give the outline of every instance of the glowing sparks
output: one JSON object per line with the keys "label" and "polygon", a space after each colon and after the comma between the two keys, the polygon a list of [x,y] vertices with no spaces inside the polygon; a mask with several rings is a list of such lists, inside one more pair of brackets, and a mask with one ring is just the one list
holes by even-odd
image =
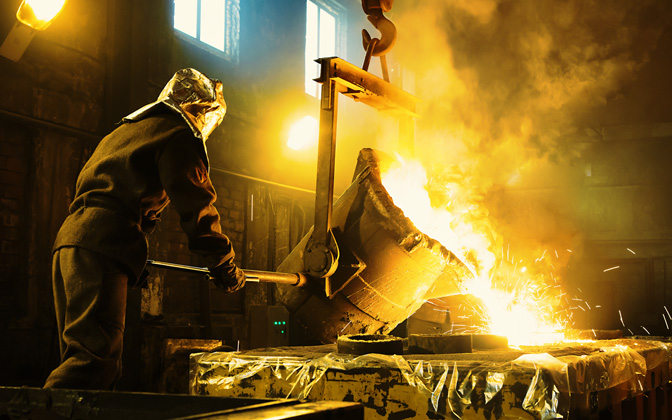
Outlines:
{"label": "glowing sparks", "polygon": [[520,345],[524,344],[533,345],[560,341],[564,338],[559,325],[549,325],[548,320],[537,312],[538,308],[534,306],[534,299],[527,300],[516,294],[490,289],[489,293],[482,291],[480,295],[487,304],[487,310],[490,315],[488,319],[490,332],[507,337],[511,345]]}
{"label": "glowing sparks", "polygon": [[605,272],[606,272],[614,270],[620,268],[620,266],[615,266],[613,267],[608,268],[604,270],[602,271]]}
{"label": "glowing sparks", "polygon": [[[492,235],[487,218],[487,211],[478,211],[478,204],[464,199],[471,196],[470,191],[454,182],[440,187],[445,204],[435,205],[438,200],[435,196],[430,197],[429,178],[423,166],[418,162],[405,160],[398,156],[399,164],[391,167],[381,176],[383,184],[395,203],[420,231],[439,242],[456,255],[471,269],[473,277],[464,281],[462,289],[463,295],[473,295],[480,303],[476,304],[470,303],[460,309],[476,315],[456,315],[465,325],[453,324],[451,328],[459,328],[467,332],[484,332],[506,336],[510,345],[536,345],[562,341],[567,320],[562,320],[556,310],[561,294],[557,287],[545,282],[556,281],[550,259],[546,259],[543,264],[539,264],[546,256],[546,250],[535,260],[533,270],[525,259],[517,257],[509,245],[501,245],[492,240]],[[501,249],[501,257],[497,258],[492,249]],[[468,325],[479,320],[482,325]],[[482,215],[482,219],[475,218],[475,214]],[[556,259],[561,258],[555,250]]]}
{"label": "glowing sparks", "polygon": [[636,254],[635,251],[631,250],[633,249],[627,248],[626,248],[630,253],[635,254]]}
{"label": "glowing sparks", "polygon": [[[415,225],[420,231],[435,239],[465,261],[470,251],[475,250],[484,251],[478,253],[479,265],[491,267],[495,260],[494,254],[488,251],[488,245],[484,235],[480,232],[476,232],[471,224],[464,222],[464,218],[468,215],[468,209],[452,212],[445,208],[436,208],[432,207],[428,191],[425,187],[428,182],[427,173],[419,161],[404,161],[399,157],[401,165],[395,166],[386,172],[382,180],[387,191],[392,197],[394,202]],[[452,190],[447,192],[448,196],[455,196],[459,194],[459,187],[451,184]]]}

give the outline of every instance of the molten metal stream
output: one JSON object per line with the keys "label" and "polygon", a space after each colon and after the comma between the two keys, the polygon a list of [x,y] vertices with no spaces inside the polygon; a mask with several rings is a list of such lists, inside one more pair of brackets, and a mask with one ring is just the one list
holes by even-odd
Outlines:
{"label": "molten metal stream", "polygon": [[[512,345],[531,345],[562,341],[567,320],[557,320],[555,307],[558,301],[558,286],[547,284],[544,278],[530,273],[523,264],[524,260],[515,261],[508,255],[497,258],[492,250],[496,246],[485,239],[491,236],[476,226],[489,226],[488,220],[472,220],[474,214],[487,215],[487,211],[480,211],[478,202],[465,202],[464,197],[468,197],[467,191],[456,184],[444,185],[442,190],[447,197],[447,204],[443,207],[432,206],[438,199],[430,196],[426,171],[418,161],[405,161],[398,156],[399,162],[382,175],[383,184],[395,203],[415,225],[421,231],[439,242],[462,259],[475,274],[472,279],[465,280],[463,293],[473,295],[483,302],[483,307],[473,308],[483,324],[479,326],[464,326],[467,331],[470,327],[477,330],[464,332],[485,332],[506,336]],[[543,256],[533,262],[542,266]],[[504,283],[510,286],[493,287],[496,283]],[[554,277],[552,271],[548,277]]]}

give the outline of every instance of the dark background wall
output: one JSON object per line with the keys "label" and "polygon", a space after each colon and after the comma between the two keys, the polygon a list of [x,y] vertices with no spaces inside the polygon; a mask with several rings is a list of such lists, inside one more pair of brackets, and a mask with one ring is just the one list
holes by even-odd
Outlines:
{"label": "dark background wall", "polygon": [[[73,196],[76,176],[95,146],[122,116],[153,100],[176,70],[191,66],[222,80],[229,111],[222,125],[207,142],[224,231],[231,237],[237,253],[236,260],[244,268],[274,270],[312,224],[315,155],[287,155],[282,146],[288,122],[304,112],[317,112],[318,102],[303,93],[305,6],[304,0],[240,0],[240,55],[237,63],[218,57],[175,35],[172,26],[172,0],[70,0],[52,27],[37,34],[19,63],[0,58],[0,338],[0,385],[39,385],[58,361],[51,291],[51,246]],[[670,335],[661,313],[672,303],[672,218],[670,152],[672,113],[670,85],[672,35],[668,29],[627,89],[582,117],[567,146],[579,152],[571,161],[551,161],[539,171],[563,176],[530,177],[523,185],[491,191],[492,209],[504,232],[522,242],[529,235],[551,234],[566,226],[574,241],[565,277],[568,290],[602,309],[576,313],[577,326],[588,328],[621,328],[618,310],[634,334],[643,334],[642,325],[652,333]],[[254,305],[274,305],[273,295],[266,285],[252,285],[230,296],[203,285],[197,278],[154,269],[149,291],[134,290],[129,297],[125,389],[155,391],[159,366],[153,361],[165,338],[213,338],[244,349],[250,342],[249,309]],[[352,128],[342,123],[359,108],[343,102],[337,163],[337,193],[348,185],[358,148],[380,146],[372,136],[378,115],[366,113]],[[175,213],[169,207],[150,241],[150,258],[200,266],[200,260],[189,253]],[[346,52],[343,58],[360,66],[363,59],[359,30],[368,26],[357,0],[340,1],[348,12]],[[9,32],[20,0],[10,0],[0,3],[0,37]],[[212,328],[207,332],[200,312],[205,291],[211,292]],[[417,137],[415,146],[429,152],[435,150]]]}
{"label": "dark background wall", "polygon": [[[303,93],[305,1],[241,1],[239,61],[233,63],[174,34],[172,1],[71,1],[48,30],[38,33],[19,62],[0,58],[2,100],[0,107],[0,178],[2,254],[0,264],[0,329],[2,333],[1,359],[0,380],[3,384],[39,385],[58,361],[51,291],[51,246],[72,198],[77,174],[99,140],[125,115],[154,99],[176,70],[190,66],[223,81],[228,112],[224,122],[208,141],[212,179],[218,193],[217,207],[222,217],[222,228],[233,242],[239,266],[272,271],[312,225],[315,170],[314,163],[278,160],[284,137],[280,125],[288,116],[288,100],[293,108],[318,109],[317,100]],[[130,293],[126,346],[124,387],[135,389],[156,379],[156,366],[139,362],[140,356],[155,360],[164,338],[215,338],[230,346],[245,348],[249,340],[246,307],[274,304],[268,286],[251,284],[244,291],[229,295],[211,290],[212,329],[206,332],[201,314],[205,286],[197,277],[153,269],[151,292],[135,290]],[[202,266],[198,258],[190,254],[176,214],[169,206],[150,242],[150,259]],[[8,34],[20,1],[5,1],[0,6],[0,33]]]}

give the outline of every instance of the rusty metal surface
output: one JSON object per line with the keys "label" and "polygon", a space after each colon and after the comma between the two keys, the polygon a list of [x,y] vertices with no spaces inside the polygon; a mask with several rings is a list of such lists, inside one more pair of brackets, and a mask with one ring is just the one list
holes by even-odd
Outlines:
{"label": "rusty metal surface", "polygon": [[450,353],[472,353],[472,336],[468,334],[445,335],[439,334],[411,334],[408,338],[408,343],[409,351],[413,353],[447,354]]}
{"label": "rusty metal surface", "polygon": [[[341,264],[331,277],[332,295],[329,299],[316,284],[299,291],[279,285],[276,290],[276,301],[286,306],[292,315],[323,343],[334,343],[338,335],[388,333],[420,307],[429,292],[438,288],[445,295],[462,293],[461,283],[471,276],[470,270],[453,254],[439,243],[418,230],[394,203],[382,184],[379,171],[384,163],[381,154],[370,149],[362,149],[356,170],[362,170],[334,205],[331,228],[341,250],[342,258]],[[277,269],[287,273],[305,271],[303,255],[312,233],[312,229]]]}
{"label": "rusty metal surface", "polygon": [[[222,340],[192,339],[181,339],[165,338],[162,343],[161,367],[160,382],[158,391],[163,393],[180,394],[188,394],[188,380],[187,380],[189,369],[189,354],[207,351],[222,351]],[[156,355],[145,354],[145,356],[152,357],[156,357]]]}
{"label": "rusty metal surface", "polygon": [[446,418],[479,419],[511,419],[596,418],[597,413],[618,405],[627,399],[652,393],[669,382],[672,357],[667,343],[649,340],[620,339],[582,343],[562,343],[517,349],[450,355],[400,355],[388,356],[377,354],[355,356],[332,353],[316,353],[316,348],[289,348],[227,354],[205,353],[191,356],[191,394],[204,395],[305,398],[309,400],[341,400],[361,402],[365,407],[366,419],[403,418],[435,419]]}
{"label": "rusty metal surface", "polygon": [[[331,294],[329,281],[328,277],[332,274],[338,261],[338,246],[331,234],[331,227],[333,211],[333,202],[336,136],[338,105],[338,92],[336,83],[326,75],[322,80],[320,108],[320,121],[318,147],[314,223],[313,230],[302,256],[304,263],[304,270],[313,276],[325,278],[325,294]],[[324,75],[325,69],[323,65],[321,70]]]}
{"label": "rusty metal surface", "polygon": [[[320,66],[320,76],[316,81],[322,84],[320,102],[320,119],[317,164],[314,229],[301,254],[304,271],[316,278],[323,278],[325,295],[331,298],[332,292],[331,276],[338,268],[340,254],[338,242],[333,233],[332,227],[335,159],[338,106],[338,97],[340,93],[377,109],[396,113],[403,120],[415,115],[416,98],[391,84],[386,80],[382,80],[359,68],[337,57],[317,59]],[[409,143],[408,137],[413,131],[403,130],[404,142]],[[375,22],[387,21],[381,11],[376,17]],[[387,80],[387,75],[385,58],[381,55],[381,60]],[[372,48],[376,46],[377,39],[370,44]]]}
{"label": "rusty metal surface", "polygon": [[269,402],[269,399],[213,398],[199,396],[120,392],[59,389],[0,387],[0,418],[19,419],[109,419],[140,420],[167,419],[208,412],[240,408]]}
{"label": "rusty metal surface", "polygon": [[335,80],[341,88],[341,93],[376,109],[393,114],[417,116],[416,108],[419,99],[405,91],[374,75],[338,57],[330,57],[317,60],[324,69],[318,81],[322,83],[329,79]]}
{"label": "rusty metal surface", "polygon": [[268,404],[264,406],[252,407],[245,409],[228,410],[200,415],[185,417],[172,420],[195,420],[199,419],[216,420],[261,420],[265,419],[272,420],[294,419],[309,420],[364,420],[363,408],[361,405],[347,402],[333,401],[317,401],[315,402],[303,402],[290,405],[280,404]]}
{"label": "rusty metal surface", "polygon": [[372,353],[391,355],[396,354],[403,354],[403,338],[387,335],[360,335],[356,334],[354,335],[347,335],[339,336],[337,342],[337,349],[339,353],[344,354],[360,355]]}
{"label": "rusty metal surface", "polygon": [[439,333],[424,334],[409,334],[408,341],[408,353],[421,353],[438,354],[461,353],[470,353],[474,350],[508,349],[508,338],[492,334],[453,334]]}
{"label": "rusty metal surface", "polygon": [[56,420],[60,419],[81,420],[95,419],[102,420],[157,420],[234,419],[238,420],[251,419],[259,420],[268,419],[334,419],[363,420],[363,407],[359,404],[351,402],[329,401],[308,402],[289,399],[278,400],[251,398],[216,398],[204,396],[78,390],[0,387],[0,419],[43,419]]}

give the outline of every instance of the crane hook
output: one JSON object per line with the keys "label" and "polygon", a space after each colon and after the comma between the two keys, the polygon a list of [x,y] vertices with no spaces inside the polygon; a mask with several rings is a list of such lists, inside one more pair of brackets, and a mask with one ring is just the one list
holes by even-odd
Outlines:
{"label": "crane hook", "polygon": [[[381,56],[387,54],[394,45],[397,35],[396,27],[392,22],[383,15],[383,12],[388,12],[392,9],[393,0],[362,0],[362,6],[367,18],[381,34],[381,38],[372,38],[366,29],[362,30],[363,44],[364,49],[367,50],[367,55],[369,55],[369,48],[371,47],[371,51],[370,55],[377,56]],[[375,44],[371,46],[373,40]]]}

